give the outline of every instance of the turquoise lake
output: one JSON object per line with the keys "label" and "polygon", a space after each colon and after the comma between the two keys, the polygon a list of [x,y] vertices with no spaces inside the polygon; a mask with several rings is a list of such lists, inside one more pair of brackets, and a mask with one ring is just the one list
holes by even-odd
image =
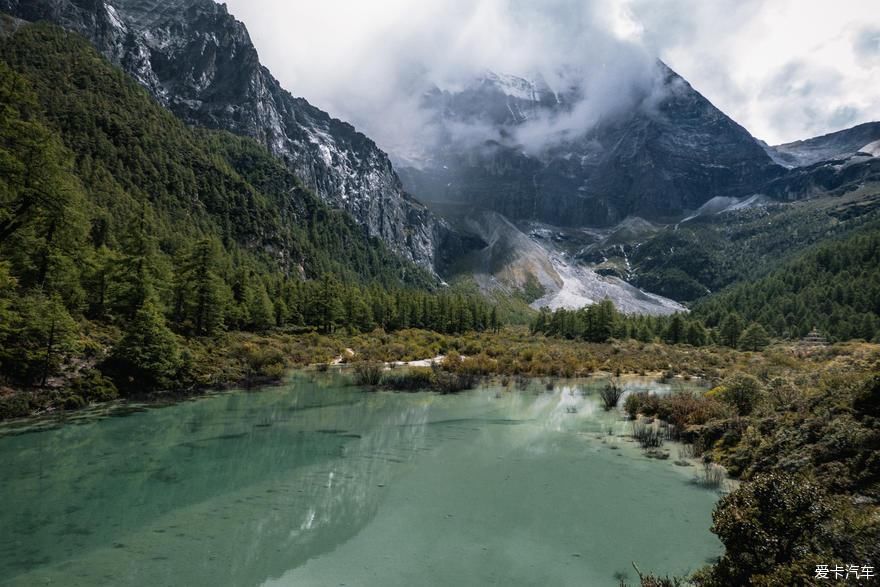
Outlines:
{"label": "turquoise lake", "polygon": [[[252,392],[228,392],[159,408],[125,405],[57,422],[0,426],[0,585],[412,586],[417,585],[618,585],[620,576],[634,582],[633,561],[644,571],[681,575],[699,568],[721,554],[721,545],[708,529],[718,494],[693,484],[696,468],[676,465],[676,448],[668,461],[649,459],[626,435],[630,426],[618,413],[601,411],[596,392],[602,381],[561,382],[550,392],[537,380],[529,390],[482,389],[458,395],[368,393],[348,384],[342,375],[295,375],[283,386]],[[648,380],[631,379],[626,388],[672,391]]]}

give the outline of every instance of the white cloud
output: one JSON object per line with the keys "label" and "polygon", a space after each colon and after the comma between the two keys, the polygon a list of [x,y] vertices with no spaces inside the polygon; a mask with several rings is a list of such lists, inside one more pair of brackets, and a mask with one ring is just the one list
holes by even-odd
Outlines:
{"label": "white cloud", "polygon": [[835,2],[820,0],[669,0],[659,3],[654,0],[625,0],[630,11],[643,27],[645,43],[720,108],[760,138],[775,144],[822,134],[864,122],[880,119],[880,13],[875,0],[839,0]]}
{"label": "white cloud", "polygon": [[654,56],[659,55],[713,102],[757,136],[774,143],[812,136],[880,117],[880,12],[871,0],[838,0],[835,4],[817,0],[543,0],[383,0],[374,3],[357,0],[227,0],[231,12],[246,23],[264,62],[288,89],[335,115],[352,122],[389,150],[406,156],[421,142],[432,140],[418,101],[426,81],[451,90],[487,69],[526,77],[540,72],[552,87],[561,87],[573,78],[590,86],[589,97],[571,119],[556,124],[585,126],[647,80]]}
{"label": "white cloud", "polygon": [[[352,122],[386,149],[404,158],[418,158],[418,148],[430,143],[436,130],[429,122],[430,114],[421,110],[421,97],[431,84],[447,90],[459,89],[487,70],[526,77],[542,76],[553,90],[566,90],[576,84],[582,87],[585,97],[566,118],[531,127],[527,138],[535,145],[546,139],[541,133],[563,134],[575,127],[585,127],[609,109],[616,107],[633,91],[652,81],[655,58],[636,39],[642,31],[625,6],[613,0],[543,0],[540,4],[527,0],[410,0],[293,2],[282,0],[229,0],[229,11],[247,24],[261,57],[286,88],[335,115]],[[480,128],[456,129],[463,136],[471,136]]]}

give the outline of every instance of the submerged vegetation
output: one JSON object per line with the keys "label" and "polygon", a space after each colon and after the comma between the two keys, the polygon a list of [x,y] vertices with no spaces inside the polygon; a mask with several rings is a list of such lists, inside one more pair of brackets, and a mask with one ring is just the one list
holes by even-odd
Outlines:
{"label": "submerged vegetation", "polygon": [[[662,317],[624,316],[608,301],[580,310],[539,311],[529,329],[505,327],[505,312],[468,289],[442,287],[432,275],[393,254],[344,214],[330,209],[257,143],[225,133],[188,128],[79,38],[43,24],[22,26],[0,39],[0,419],[71,410],[123,397],[189,393],[204,388],[277,382],[293,367],[350,363],[353,383],[374,390],[460,392],[492,377],[524,390],[538,377],[552,391],[554,378],[642,375],[667,381],[699,377],[707,390],[658,395],[642,392],[626,394],[622,407],[641,448],[655,451],[672,440],[684,442],[681,459],[702,459],[698,482],[714,490],[723,487],[726,474],[745,482],[719,502],[712,527],[727,549],[720,561],[692,578],[699,586],[806,584],[818,563],[880,561],[880,348],[867,342],[880,337],[880,242],[874,225],[806,252],[752,281],[698,302],[693,313]],[[672,275],[694,300],[710,285],[731,286],[731,277],[705,275],[695,284],[675,267],[657,267],[655,275]],[[598,392],[606,412],[619,407],[625,391],[615,378]],[[815,328],[833,344],[805,345],[794,342]],[[391,368],[387,364],[444,357],[429,367]],[[673,585],[678,581],[639,574],[643,585]],[[691,253],[675,263],[698,262]]]}
{"label": "submerged vegetation", "polygon": [[623,394],[623,389],[618,381],[610,380],[599,392],[605,411],[611,411],[617,407]]}

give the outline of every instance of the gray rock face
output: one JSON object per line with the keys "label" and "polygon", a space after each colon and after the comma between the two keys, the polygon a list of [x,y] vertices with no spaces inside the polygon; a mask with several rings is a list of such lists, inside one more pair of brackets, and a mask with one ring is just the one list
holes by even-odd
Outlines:
{"label": "gray rock face", "polygon": [[731,120],[664,64],[658,64],[659,91],[635,99],[635,104],[601,120],[588,131],[568,137],[536,153],[517,143],[517,129],[539,116],[551,118],[573,108],[572,96],[552,93],[541,81],[531,82],[507,76],[487,76],[459,93],[431,92],[425,100],[447,127],[484,125],[495,130],[492,140],[463,149],[450,138],[425,165],[400,170],[405,185],[425,201],[477,204],[516,220],[540,221],[559,226],[611,226],[631,215],[657,220],[672,220],[716,197],[735,197],[752,194],[783,171],[746,130]]}
{"label": "gray rock face", "polygon": [[788,167],[807,167],[824,161],[849,159],[862,151],[873,156],[874,143],[880,140],[880,122],[872,122],[863,124],[844,130],[813,138],[767,148],[768,152],[777,162]]}
{"label": "gray rock face", "polygon": [[0,10],[26,20],[49,20],[88,37],[98,49],[142,84],[156,99],[188,123],[254,137],[283,159],[304,182],[329,204],[347,211],[373,236],[379,237],[400,255],[433,270],[436,252],[442,241],[454,238],[447,226],[405,191],[386,154],[349,124],[342,122],[285,91],[261,62],[244,25],[228,14],[226,7],[209,0],[0,0]]}
{"label": "gray rock face", "polygon": [[825,195],[840,195],[857,190],[866,185],[880,182],[880,157],[865,153],[858,152],[852,156],[844,159],[834,159],[792,169],[784,176],[769,183],[764,190],[767,195],[781,201],[795,201]]}

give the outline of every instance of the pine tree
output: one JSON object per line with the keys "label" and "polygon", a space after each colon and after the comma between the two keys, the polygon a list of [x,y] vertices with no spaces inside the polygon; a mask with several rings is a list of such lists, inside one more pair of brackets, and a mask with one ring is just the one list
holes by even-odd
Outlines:
{"label": "pine tree", "polygon": [[45,226],[55,221],[57,227],[76,195],[77,187],[68,173],[69,164],[62,145],[36,117],[37,99],[26,80],[12,71],[4,62],[0,61],[0,188],[0,245],[4,244],[15,234],[33,222],[40,222]]}
{"label": "pine tree", "polygon": [[701,322],[694,320],[689,323],[686,332],[686,339],[688,344],[699,347],[707,344],[708,334],[705,328]]}
{"label": "pine tree", "polygon": [[739,347],[744,350],[753,351],[760,351],[767,347],[770,343],[769,335],[761,325],[753,322],[743,331],[739,339]]}
{"label": "pine tree", "polygon": [[742,332],[743,326],[741,317],[735,312],[725,315],[720,326],[720,333],[722,344],[729,347],[733,348],[737,347]]}
{"label": "pine tree", "polygon": [[64,358],[76,350],[77,325],[68,312],[59,295],[46,296],[41,290],[35,290],[9,304],[4,313],[11,321],[0,327],[0,335],[6,339],[1,341],[0,360],[3,369],[13,380],[27,385],[36,384],[45,385],[48,378],[56,373]]}
{"label": "pine tree", "polygon": [[149,298],[136,312],[134,318],[127,328],[125,336],[113,350],[105,368],[114,378],[118,387],[129,392],[151,391],[172,386],[177,372],[181,365],[180,353],[176,337],[167,326],[159,307]]}
{"label": "pine tree", "polygon": [[258,331],[264,331],[276,325],[275,322],[275,308],[268,294],[264,285],[260,280],[250,286],[249,305],[250,327]]}
{"label": "pine tree", "polygon": [[671,344],[679,344],[685,341],[686,335],[686,326],[685,321],[681,314],[676,313],[671,319],[665,334],[665,340]]}
{"label": "pine tree", "polygon": [[202,336],[210,336],[223,329],[226,304],[231,295],[217,272],[217,267],[220,244],[210,239],[201,239],[185,257],[177,271],[175,291],[175,320],[180,325],[187,321],[195,334]]}
{"label": "pine tree", "polygon": [[107,289],[107,296],[115,313],[128,320],[132,319],[139,310],[151,296],[158,296],[160,288],[169,282],[168,276],[160,267],[156,243],[148,225],[148,211],[143,207],[138,218],[132,220],[122,240],[122,254],[114,257],[114,263],[109,271],[109,283]]}
{"label": "pine tree", "polygon": [[313,300],[312,319],[311,324],[317,325],[322,332],[326,334],[333,332],[342,313],[342,306],[340,296],[340,286],[335,277],[330,274],[324,274],[321,280],[319,288]]}

